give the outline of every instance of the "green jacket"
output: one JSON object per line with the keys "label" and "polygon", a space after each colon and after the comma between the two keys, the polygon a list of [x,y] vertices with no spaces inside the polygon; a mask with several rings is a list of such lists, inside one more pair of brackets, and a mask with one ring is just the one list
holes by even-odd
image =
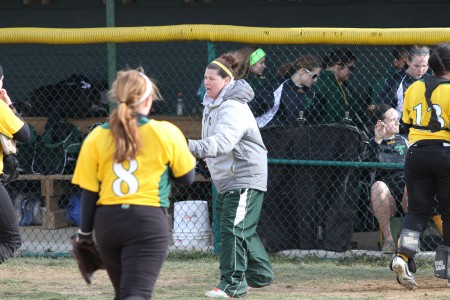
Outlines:
{"label": "green jacket", "polygon": [[345,112],[349,111],[349,118],[355,121],[358,108],[356,101],[347,82],[342,82],[340,86],[333,72],[331,71],[324,70],[315,85],[319,93],[319,96],[324,106],[324,119],[322,123],[330,124],[331,123],[342,123],[345,116]]}

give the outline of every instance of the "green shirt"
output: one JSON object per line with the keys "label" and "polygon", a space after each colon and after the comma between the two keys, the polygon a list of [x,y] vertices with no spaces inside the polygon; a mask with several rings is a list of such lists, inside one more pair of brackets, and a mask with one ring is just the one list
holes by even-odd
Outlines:
{"label": "green shirt", "polygon": [[321,102],[324,106],[324,114],[325,114],[323,122],[328,124],[333,123],[342,123],[345,116],[345,112],[348,111],[350,119],[354,119],[356,116],[357,107],[356,106],[355,100],[346,82],[340,82],[332,71],[324,70],[318,80],[315,86],[319,92],[319,97],[322,97]]}

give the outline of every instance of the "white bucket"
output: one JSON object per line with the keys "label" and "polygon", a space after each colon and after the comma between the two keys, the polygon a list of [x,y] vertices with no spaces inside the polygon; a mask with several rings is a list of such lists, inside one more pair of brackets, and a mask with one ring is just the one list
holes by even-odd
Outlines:
{"label": "white bucket", "polygon": [[187,250],[192,249],[204,250],[206,248],[210,245],[210,231],[202,231],[204,232],[199,232],[195,234],[185,233],[174,232],[173,235],[173,245],[176,247],[182,247]]}
{"label": "white bucket", "polygon": [[210,227],[207,201],[197,200],[185,201],[175,202],[174,207],[174,211],[173,240],[174,246],[201,248],[209,246],[210,240]]}

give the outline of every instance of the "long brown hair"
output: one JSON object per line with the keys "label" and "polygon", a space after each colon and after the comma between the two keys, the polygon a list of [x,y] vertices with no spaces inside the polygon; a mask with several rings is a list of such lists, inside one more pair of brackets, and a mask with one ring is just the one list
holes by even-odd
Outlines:
{"label": "long brown hair", "polygon": [[251,56],[259,47],[252,45],[248,45],[244,47],[232,53],[236,54],[236,56],[239,62],[239,65],[238,65],[236,78],[239,79],[247,78],[250,73],[251,68],[250,61]]}
{"label": "long brown hair", "polygon": [[123,70],[118,72],[116,80],[113,82],[111,90],[108,93],[108,97],[115,100],[118,104],[117,108],[113,111],[110,117],[110,127],[115,143],[115,151],[113,157],[114,160],[120,163],[128,159],[135,159],[141,148],[142,144],[138,129],[136,117],[137,108],[139,107],[139,101],[144,95],[147,89],[151,88],[150,97],[155,100],[162,98],[158,89],[154,82],[148,77],[151,87],[147,87],[147,82],[144,76],[142,68],[135,70]]}
{"label": "long brown hair", "polygon": [[276,79],[287,78],[291,76],[295,73],[302,68],[312,71],[317,68],[322,68],[320,58],[315,55],[311,55],[300,55],[294,62],[290,62],[286,63],[280,67],[275,75]]}

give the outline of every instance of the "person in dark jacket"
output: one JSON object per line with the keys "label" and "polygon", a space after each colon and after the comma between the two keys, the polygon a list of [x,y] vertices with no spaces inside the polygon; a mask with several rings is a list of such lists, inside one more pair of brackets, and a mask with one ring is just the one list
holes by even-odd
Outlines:
{"label": "person in dark jacket", "polygon": [[[429,48],[425,46],[416,46],[410,47],[407,62],[408,67],[406,69],[394,74],[394,75],[386,80],[383,89],[380,93],[380,97],[374,101],[378,104],[383,103],[388,104],[396,109],[401,119],[402,115],[404,96],[406,91],[410,85],[425,75],[428,69],[428,62],[430,54]],[[401,123],[400,133],[406,133],[403,125]]]}
{"label": "person in dark jacket", "polygon": [[252,45],[247,45],[240,49],[234,52],[234,53],[238,58],[240,66],[238,67],[240,71],[245,73],[237,75],[243,78],[250,84],[256,95],[269,81],[268,77],[265,71],[267,67],[266,64],[267,55],[263,49],[259,47]]}
{"label": "person in dark jacket", "polygon": [[408,45],[402,46],[395,46],[392,50],[391,55],[391,65],[387,68],[387,72],[383,76],[383,77],[374,84],[371,93],[371,98],[375,103],[379,98],[381,92],[385,86],[386,79],[389,79],[396,74],[400,72],[404,72],[407,67],[408,67],[407,63],[409,55],[409,49],[412,47]]}
{"label": "person in dark jacket", "polygon": [[307,124],[319,124],[322,120],[322,106],[318,100],[316,91],[313,86],[317,81],[321,73],[321,61],[316,55],[302,55],[294,62],[290,68],[285,68],[288,74],[284,74],[284,79],[271,82],[265,86],[263,90],[259,93],[251,103],[251,107],[260,129],[269,125],[294,125],[298,124],[299,120],[303,121]]}
{"label": "person in dark jacket", "polygon": [[[404,169],[377,169],[372,173],[373,181],[371,191],[371,197],[370,201],[371,207],[380,225],[383,234],[384,240],[381,251],[392,254],[395,250],[395,246],[391,232],[390,218],[407,211],[407,196],[405,186]],[[369,141],[368,154],[370,161],[386,163],[404,163],[408,146],[408,140],[399,134],[399,119],[397,111],[387,104],[381,104],[379,105],[370,105],[368,111],[369,118],[374,127],[374,137]]]}

